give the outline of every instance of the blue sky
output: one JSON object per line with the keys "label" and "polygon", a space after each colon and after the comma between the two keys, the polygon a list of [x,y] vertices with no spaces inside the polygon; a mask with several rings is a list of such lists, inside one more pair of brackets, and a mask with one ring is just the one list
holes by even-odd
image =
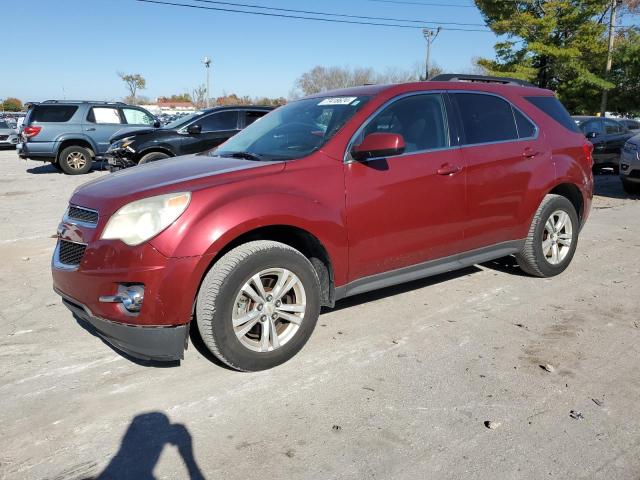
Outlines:
{"label": "blue sky", "polygon": [[[204,68],[200,62],[204,55],[212,56],[212,96],[235,92],[241,95],[287,96],[299,75],[317,65],[363,66],[381,69],[388,67],[408,69],[425,56],[425,43],[419,30],[336,24],[218,12],[142,3],[131,0],[32,0],[11,2],[11,14],[18,21],[3,20],[3,37],[12,50],[5,52],[3,73],[0,77],[0,98],[15,96],[24,100],[42,100],[50,98],[118,99],[126,95],[124,85],[116,75],[117,71],[140,73],[147,79],[147,89],[140,93],[151,98],[188,91],[204,81]],[[258,4],[266,6],[362,15],[473,23],[483,23],[477,8],[396,4],[367,0],[234,0],[238,3]],[[434,44],[432,59],[447,71],[464,71],[470,68],[472,57],[492,55],[496,37],[490,33],[447,31],[446,26]],[[472,5],[471,0],[430,0],[434,3],[454,5]]]}

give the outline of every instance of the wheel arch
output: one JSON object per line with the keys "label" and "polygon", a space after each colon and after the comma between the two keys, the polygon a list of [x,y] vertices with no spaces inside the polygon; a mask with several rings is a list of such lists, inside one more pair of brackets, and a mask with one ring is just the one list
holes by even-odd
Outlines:
{"label": "wheel arch", "polygon": [[144,156],[150,153],[163,153],[175,158],[176,154],[167,147],[158,145],[156,146],[151,146],[144,149],[138,152],[135,157],[136,161],[138,161]]}
{"label": "wheel arch", "polygon": [[57,147],[56,156],[56,162],[58,162],[60,158],[60,155],[64,149],[73,146],[79,146],[88,149],[95,159],[96,153],[96,148],[91,141],[85,138],[74,137],[72,138],[64,138],[60,140]]}
{"label": "wheel arch", "polygon": [[575,209],[580,223],[582,225],[584,217],[584,206],[585,204],[582,192],[579,187],[572,183],[567,182],[561,183],[553,187],[547,194],[554,194],[562,196],[566,198],[571,202]]}

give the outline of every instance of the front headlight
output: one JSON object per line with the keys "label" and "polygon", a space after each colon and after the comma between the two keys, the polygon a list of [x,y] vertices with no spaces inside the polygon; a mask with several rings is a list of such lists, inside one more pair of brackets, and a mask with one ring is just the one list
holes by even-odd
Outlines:
{"label": "front headlight", "polygon": [[128,245],[133,246],[138,245],[157,235],[179,218],[189,205],[191,194],[187,192],[180,192],[152,197],[132,202],[120,208],[109,220],[102,234],[100,239],[119,239]]}

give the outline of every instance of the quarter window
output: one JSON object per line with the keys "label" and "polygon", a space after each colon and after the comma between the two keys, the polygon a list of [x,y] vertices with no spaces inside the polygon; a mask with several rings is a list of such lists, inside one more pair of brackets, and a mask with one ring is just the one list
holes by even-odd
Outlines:
{"label": "quarter window", "polygon": [[421,95],[414,95],[400,99],[390,105],[377,115],[366,127],[361,138],[373,133],[393,133],[400,134],[405,140],[405,149],[404,153],[408,153],[446,147],[450,145],[443,98],[441,94],[423,94]]}
{"label": "quarter window", "polygon": [[518,139],[518,133],[512,107],[507,101],[495,96],[482,94],[462,93],[455,93],[455,97],[460,111],[466,140],[465,144],[475,144],[514,140]]}
{"label": "quarter window", "polygon": [[265,111],[246,111],[245,114],[245,127],[250,125],[263,116],[268,112]]}
{"label": "quarter window", "polygon": [[87,116],[87,121],[98,124],[119,124],[123,123],[120,116],[119,112],[117,108],[105,107],[92,107]]}
{"label": "quarter window", "polygon": [[521,112],[514,108],[513,110],[516,122],[518,133],[519,138],[530,138],[534,136],[536,132],[536,128],[534,124],[521,113]]}
{"label": "quarter window", "polygon": [[132,108],[123,108],[122,110],[127,123],[133,125],[152,125],[155,123],[155,119],[150,115],[144,111]]}
{"label": "quarter window", "polygon": [[206,116],[197,122],[196,123],[201,126],[203,132],[225,131],[237,129],[237,111],[224,111]]}

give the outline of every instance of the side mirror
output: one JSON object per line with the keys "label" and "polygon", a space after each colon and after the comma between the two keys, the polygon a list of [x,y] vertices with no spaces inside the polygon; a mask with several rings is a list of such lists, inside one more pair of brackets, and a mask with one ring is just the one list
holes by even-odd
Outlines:
{"label": "side mirror", "polygon": [[160,128],[162,125],[160,121],[161,120],[155,119],[154,124],[153,122],[153,127],[156,128]]}
{"label": "side mirror", "polygon": [[196,124],[193,124],[188,126],[187,131],[190,134],[200,134],[202,130],[202,128],[200,125]]}
{"label": "side mirror", "polygon": [[384,157],[402,154],[405,149],[405,142],[401,134],[390,133],[373,133],[366,136],[360,145],[353,147],[351,154],[354,159],[358,161],[362,161],[371,158]]}
{"label": "side mirror", "polygon": [[587,133],[586,136],[587,139],[593,139],[597,137],[599,135],[598,132],[592,131]]}

